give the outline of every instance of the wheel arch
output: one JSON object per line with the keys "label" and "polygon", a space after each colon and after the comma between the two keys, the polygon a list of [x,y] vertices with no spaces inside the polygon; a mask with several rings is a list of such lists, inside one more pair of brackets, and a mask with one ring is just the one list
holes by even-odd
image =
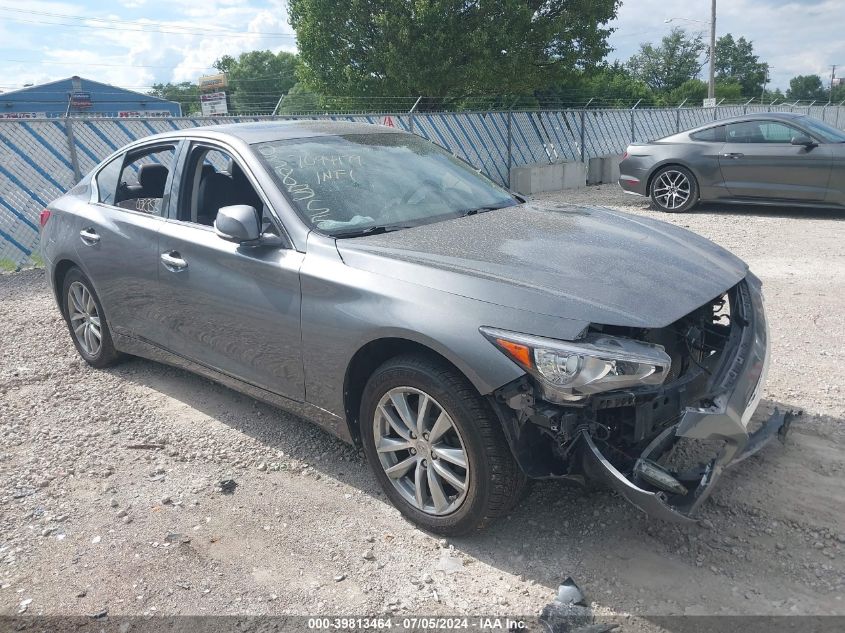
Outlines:
{"label": "wheel arch", "polygon": [[390,336],[371,340],[358,349],[348,363],[343,382],[343,399],[344,409],[351,436],[356,445],[360,445],[360,425],[359,414],[363,392],[368,381],[377,368],[392,358],[405,355],[415,355],[427,357],[447,365],[463,376],[477,391],[477,386],[461,368],[444,355],[425,343],[398,336]]}
{"label": "wheel arch", "polygon": [[62,314],[66,317],[64,303],[62,296],[62,291],[65,277],[70,270],[75,267],[81,270],[81,267],[74,261],[67,258],[62,258],[54,265],[52,273],[53,290],[56,301]]}
{"label": "wheel arch", "polygon": [[658,164],[653,167],[648,176],[646,187],[646,195],[651,197],[651,187],[654,179],[658,172],[667,167],[681,167],[689,171],[696,180],[696,185],[700,197],[701,191],[701,179],[693,167],[684,161],[672,158]]}

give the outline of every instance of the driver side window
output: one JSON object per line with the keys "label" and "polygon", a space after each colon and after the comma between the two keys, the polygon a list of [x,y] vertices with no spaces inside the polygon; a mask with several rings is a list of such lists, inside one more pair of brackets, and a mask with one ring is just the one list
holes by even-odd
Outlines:
{"label": "driver side window", "polygon": [[727,125],[727,141],[732,143],[783,144],[789,144],[793,136],[799,134],[798,130],[788,125],[774,121],[750,121]]}
{"label": "driver side window", "polygon": [[220,208],[233,205],[246,205],[254,207],[261,214],[264,231],[279,234],[262,199],[257,193],[245,171],[235,159],[226,150],[194,143],[187,159],[182,182],[178,211],[178,220],[213,227]]}

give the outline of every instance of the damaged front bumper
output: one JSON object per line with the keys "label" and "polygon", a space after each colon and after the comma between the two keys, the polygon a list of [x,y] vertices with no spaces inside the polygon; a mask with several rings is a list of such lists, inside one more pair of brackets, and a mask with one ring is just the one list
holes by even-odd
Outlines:
{"label": "damaged front bumper", "polygon": [[[792,413],[777,411],[757,430],[749,433],[749,422],[760,401],[769,361],[770,343],[759,280],[750,274],[738,287],[731,347],[732,352],[710,379],[706,406],[686,408],[677,423],[667,428],[653,439],[637,460],[630,477],[623,474],[602,453],[586,430],[581,431],[584,470],[586,474],[607,484],[635,506],[653,516],[674,522],[693,522],[691,517],[709,495],[724,469],[754,454],[775,436],[786,437]],[[718,440],[724,444],[721,453],[710,462],[685,472],[671,472],[658,464],[658,460],[681,439]]]}
{"label": "damaged front bumper", "polygon": [[[671,476],[690,492],[677,496],[663,490],[647,490],[624,475],[607,460],[587,433],[583,433],[581,438],[585,446],[585,467],[593,478],[601,481],[616,491],[637,508],[656,518],[679,523],[694,523],[692,516],[701,504],[709,495],[724,469],[754,454],[775,436],[786,437],[792,413],[776,411],[755,433],[747,434],[744,449],[740,452],[724,452],[697,472],[694,481],[692,474]],[[677,425],[666,430],[642,455],[639,463],[655,462],[654,458],[667,451],[667,445],[677,440]]]}

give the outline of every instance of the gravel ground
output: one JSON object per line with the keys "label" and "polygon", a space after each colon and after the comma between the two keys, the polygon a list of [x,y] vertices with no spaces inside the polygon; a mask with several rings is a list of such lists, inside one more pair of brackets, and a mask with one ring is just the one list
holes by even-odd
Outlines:
{"label": "gravel ground", "polygon": [[[641,615],[676,614],[845,614],[845,491],[845,404],[839,363],[845,361],[845,269],[843,213],[706,207],[688,215],[668,216],[649,211],[645,202],[606,187],[540,196],[547,200],[599,204],[683,225],[719,243],[746,259],[765,284],[775,354],[759,416],[776,406],[804,410],[785,445],[776,442],[729,473],[702,512],[702,526],[686,529],[648,519],[609,492],[589,492],[556,483],[539,483],[513,514],[479,535],[444,542],[411,526],[386,502],[361,455],[310,424],[186,372],[135,358],[107,371],[91,370],[78,358],[39,269],[0,276],[0,321],[5,325],[0,346],[0,614],[7,614],[296,614],[537,614],[566,576],[575,578],[599,612]],[[234,492],[221,489],[221,480],[235,480]]]}

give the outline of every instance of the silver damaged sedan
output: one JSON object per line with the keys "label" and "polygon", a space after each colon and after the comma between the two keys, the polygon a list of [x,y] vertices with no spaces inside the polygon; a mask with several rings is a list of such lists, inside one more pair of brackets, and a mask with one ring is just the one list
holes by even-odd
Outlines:
{"label": "silver damaged sedan", "polygon": [[[344,440],[362,447],[386,496],[410,521],[445,536],[469,532],[510,511],[532,479],[599,480],[647,513],[668,520],[689,522],[725,468],[753,453],[788,428],[788,416],[778,412],[762,423],[750,421],[761,395],[769,356],[769,340],[760,283],[741,260],[701,237],[666,224],[605,209],[531,203],[503,189],[451,154],[416,136],[378,126],[324,121],[244,124],[182,130],[137,141],[116,152],[42,213],[42,251],[55,297],[79,354],[93,367],[104,368],[131,354],[185,368],[308,419]],[[677,445],[716,439],[720,450],[693,461]]]}

